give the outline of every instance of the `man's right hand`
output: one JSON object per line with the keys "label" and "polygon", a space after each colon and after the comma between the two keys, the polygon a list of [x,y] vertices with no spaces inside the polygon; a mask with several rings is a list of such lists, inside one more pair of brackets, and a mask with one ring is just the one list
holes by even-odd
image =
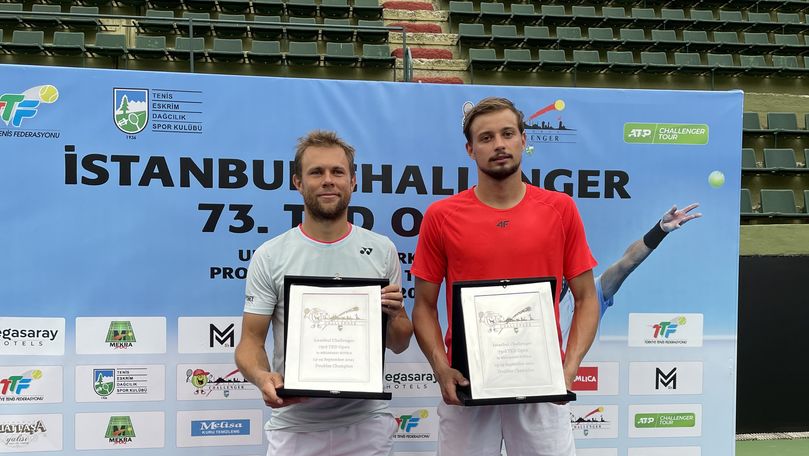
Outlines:
{"label": "man's right hand", "polygon": [[280,373],[274,372],[264,372],[257,383],[262,394],[265,404],[270,407],[275,408],[285,407],[296,403],[303,402],[306,398],[294,397],[281,398],[277,394],[277,389],[283,387],[283,377]]}
{"label": "man's right hand", "polygon": [[447,365],[436,369],[435,371],[441,391],[444,402],[450,405],[463,405],[457,396],[457,386],[468,386],[469,382],[459,371]]}

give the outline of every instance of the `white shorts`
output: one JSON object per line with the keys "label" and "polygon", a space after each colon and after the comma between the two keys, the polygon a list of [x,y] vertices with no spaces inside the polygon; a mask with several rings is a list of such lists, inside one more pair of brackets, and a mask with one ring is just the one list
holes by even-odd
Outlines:
{"label": "white shorts", "polygon": [[397,423],[391,414],[375,415],[361,422],[324,431],[308,432],[292,432],[280,430],[266,431],[269,442],[267,456],[387,456],[392,455],[393,436],[397,429]]}
{"label": "white shorts", "polygon": [[442,402],[438,408],[440,421],[438,456],[500,456],[502,441],[509,456],[575,456],[575,448],[570,419],[569,405],[558,405],[550,403],[465,407],[448,405]]}

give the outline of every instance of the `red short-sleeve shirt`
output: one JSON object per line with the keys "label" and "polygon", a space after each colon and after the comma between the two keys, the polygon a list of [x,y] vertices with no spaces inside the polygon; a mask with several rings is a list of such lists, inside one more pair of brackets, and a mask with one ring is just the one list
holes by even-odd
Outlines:
{"label": "red short-sleeve shirt", "polygon": [[[572,198],[563,193],[549,191],[526,184],[526,192],[522,200],[513,208],[502,210],[493,208],[482,203],[471,189],[432,204],[426,212],[422,222],[413,265],[411,272],[420,279],[439,284],[446,279],[446,297],[448,321],[452,320],[452,284],[457,281],[554,276],[560,285],[563,276],[569,280],[593,268],[597,264],[588,247],[582,221]],[[559,330],[558,305],[560,288],[557,284],[554,303],[557,326],[561,345],[561,334]],[[447,327],[445,342],[451,360],[451,327]]]}

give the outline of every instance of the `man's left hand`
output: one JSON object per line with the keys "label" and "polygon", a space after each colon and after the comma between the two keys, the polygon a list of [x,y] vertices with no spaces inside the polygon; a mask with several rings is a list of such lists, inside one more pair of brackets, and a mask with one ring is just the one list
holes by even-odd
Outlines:
{"label": "man's left hand", "polygon": [[699,203],[693,203],[678,211],[676,205],[674,206],[661,217],[660,226],[664,232],[668,233],[679,228],[690,220],[701,217],[701,213],[688,214],[689,212],[698,207]]}
{"label": "man's left hand", "polygon": [[381,290],[382,311],[391,317],[397,316],[401,312],[403,311],[403,295],[399,285],[395,284],[392,284],[385,287]]}

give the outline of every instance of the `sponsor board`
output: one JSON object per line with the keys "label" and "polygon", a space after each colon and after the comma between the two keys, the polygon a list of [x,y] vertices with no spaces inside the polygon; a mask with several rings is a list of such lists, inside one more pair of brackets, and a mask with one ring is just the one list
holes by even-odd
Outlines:
{"label": "sponsor board", "polygon": [[618,452],[617,448],[589,448],[585,449],[577,448],[576,451],[576,456],[618,456]]}
{"label": "sponsor board", "polygon": [[165,417],[163,412],[105,412],[103,413],[76,413],[75,418],[75,445],[77,450],[107,450],[130,449],[161,448],[165,447]]}
{"label": "sponsor board", "polygon": [[703,362],[631,362],[629,368],[629,395],[669,395],[702,394],[703,390]]}
{"label": "sponsor board", "polygon": [[619,388],[619,364],[616,362],[583,362],[580,367],[571,389],[578,395],[617,395]]}
{"label": "sponsor board", "polygon": [[61,451],[63,447],[63,418],[61,414],[33,414],[31,415],[0,415],[0,453],[42,452],[47,451]]}
{"label": "sponsor board", "polygon": [[242,317],[178,317],[178,353],[233,353],[241,335],[241,327]]}
{"label": "sponsor board", "polygon": [[166,352],[166,317],[76,317],[76,354],[161,354]]}
{"label": "sponsor board", "polygon": [[204,411],[196,410],[194,411],[178,411],[177,416],[177,434],[176,443],[177,447],[195,447],[241,445],[261,445],[263,441],[263,410],[214,410]]}
{"label": "sponsor board", "polygon": [[639,448],[628,448],[628,456],[701,456],[701,447],[649,447],[643,448],[637,447]]}
{"label": "sponsor board", "polygon": [[65,318],[0,317],[0,355],[31,355],[60,356],[64,355],[65,341]]}
{"label": "sponsor board", "polygon": [[628,346],[633,347],[701,347],[703,343],[703,314],[645,313],[629,313],[629,327]]}
{"label": "sponsor board", "polygon": [[5,404],[61,403],[63,399],[63,366],[1,366],[0,371],[0,403]]}
{"label": "sponsor board", "polygon": [[570,417],[571,425],[573,430],[574,438],[579,439],[602,438],[616,438],[618,435],[618,405],[570,405]]}
{"label": "sponsor board", "polygon": [[161,401],[165,399],[165,365],[115,365],[106,365],[77,366],[75,370],[75,384],[76,402],[102,402],[109,401],[113,402],[136,401]]}
{"label": "sponsor board", "polygon": [[423,441],[430,441],[435,442],[438,438],[438,416],[436,407],[425,407],[421,408],[417,407],[403,408],[393,408],[389,411],[393,414],[397,424],[397,430],[393,437],[394,441],[406,441],[410,442]]}
{"label": "sponsor board", "polygon": [[701,436],[702,404],[650,404],[646,405],[629,405],[629,437],[696,437]]}
{"label": "sponsor board", "polygon": [[440,397],[441,395],[437,380],[429,363],[389,363],[385,365],[384,384],[385,392],[389,392],[398,397]]}
{"label": "sponsor board", "polygon": [[262,396],[260,390],[247,381],[234,364],[212,364],[199,363],[195,364],[181,364],[177,366],[177,400],[207,400],[240,399],[261,400]]}

